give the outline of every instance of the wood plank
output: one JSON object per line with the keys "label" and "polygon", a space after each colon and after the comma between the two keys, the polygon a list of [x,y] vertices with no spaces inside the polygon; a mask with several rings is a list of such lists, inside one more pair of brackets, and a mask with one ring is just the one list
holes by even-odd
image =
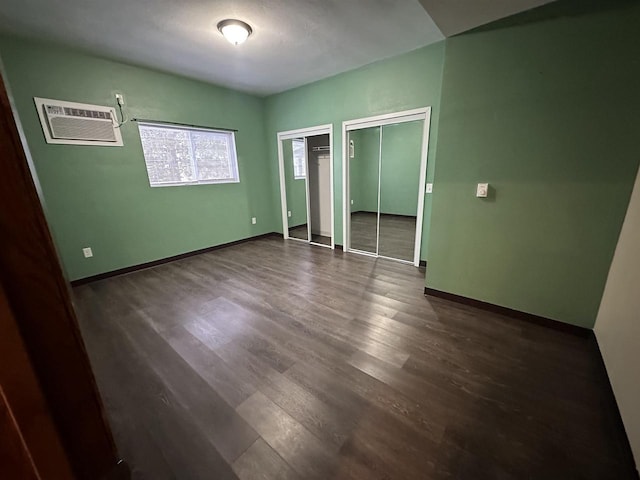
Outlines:
{"label": "wood plank", "polygon": [[298,422],[260,392],[256,393],[237,408],[238,412],[285,461],[299,474],[306,479],[324,479],[331,478],[336,467],[336,463],[330,451],[326,449],[324,444],[313,435]]}
{"label": "wood plank", "polygon": [[282,458],[263,440],[260,437],[243,455],[234,462],[233,468],[240,480],[293,480],[302,478],[294,472]]}
{"label": "wood plank", "polygon": [[233,345],[227,345],[217,352],[239,376],[249,378],[258,388],[267,397],[321,440],[325,443],[325,447],[332,451],[337,452],[349,435],[351,429],[347,412],[341,411],[325,403],[311,392],[303,388],[281,373],[274,370],[258,358],[245,351]]}
{"label": "wood plank", "polygon": [[276,478],[415,479],[434,478],[635,478],[624,433],[615,426],[615,412],[595,345],[584,339],[423,294],[424,271],[392,262],[350,255],[274,238],[264,238],[88,285],[76,290],[82,326],[100,382],[119,445],[141,466],[133,471],[149,478]]}
{"label": "wood plank", "polygon": [[[207,425],[203,423],[207,418],[195,418],[183,399],[178,398],[167,383],[168,376],[157,373],[149,362],[149,355],[143,355],[139,345],[131,341],[130,335],[139,329],[133,328],[128,336],[121,328],[109,328],[108,316],[100,316],[100,311],[95,311],[96,316],[90,319],[86,317],[82,324],[83,330],[88,338],[88,346],[114,429],[120,447],[131,461],[134,478],[164,479],[184,477],[198,479],[210,478],[211,472],[215,472],[218,479],[234,479],[235,475],[209,435]],[[195,382],[194,388],[201,392],[200,382]],[[144,335],[153,335],[153,330],[145,329]],[[204,395],[203,401],[212,401]]]}

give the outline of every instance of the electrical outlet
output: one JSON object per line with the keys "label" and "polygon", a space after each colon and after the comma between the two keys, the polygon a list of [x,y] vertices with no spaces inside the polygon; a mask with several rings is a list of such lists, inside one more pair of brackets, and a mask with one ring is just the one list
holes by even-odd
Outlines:
{"label": "electrical outlet", "polygon": [[252,217],[251,219],[251,223],[255,225],[257,222],[257,221],[256,217]]}
{"label": "electrical outlet", "polygon": [[433,191],[433,183],[427,183],[426,186],[426,193],[432,193]]}
{"label": "electrical outlet", "polygon": [[292,216],[292,212],[290,211],[288,211],[288,217],[290,218]]}
{"label": "electrical outlet", "polygon": [[476,197],[481,198],[486,198],[488,195],[489,184],[487,183],[479,183],[478,185],[477,183]]}
{"label": "electrical outlet", "polygon": [[354,203],[353,198],[351,201],[351,205],[355,204]]}
{"label": "electrical outlet", "polygon": [[118,105],[123,106],[125,105],[124,97],[123,94],[116,93],[115,96],[116,100]]}
{"label": "electrical outlet", "polygon": [[87,258],[89,258],[93,256],[92,249],[89,247],[87,247],[82,249],[84,257]]}

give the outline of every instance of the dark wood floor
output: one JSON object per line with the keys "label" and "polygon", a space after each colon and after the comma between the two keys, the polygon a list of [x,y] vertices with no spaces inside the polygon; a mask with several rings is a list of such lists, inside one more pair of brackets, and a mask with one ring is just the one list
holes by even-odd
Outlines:
{"label": "dark wood floor", "polygon": [[330,246],[331,244],[331,237],[329,236],[317,234],[312,233],[312,242],[318,244]]}
{"label": "dark wood floor", "polygon": [[351,248],[375,254],[378,246],[378,255],[412,262],[414,258],[416,223],[416,217],[386,214],[380,214],[379,242],[377,242],[378,223],[378,214],[371,212],[353,212],[351,216]]}
{"label": "dark wood floor", "polygon": [[339,252],[272,237],[214,251],[142,271],[89,284],[73,289],[82,330],[121,455],[132,464],[135,479],[615,479],[633,478],[633,468],[593,340],[484,312],[436,298],[423,296],[424,271],[399,263]]}
{"label": "dark wood floor", "polygon": [[306,224],[302,224],[304,225],[300,225],[293,227],[289,228],[289,235],[290,237],[299,239],[308,240],[308,225]]}
{"label": "dark wood floor", "polygon": [[[308,228],[307,224],[297,226],[289,229],[289,235],[290,237],[304,240],[308,240]],[[312,237],[311,242],[323,245],[331,246],[331,237],[329,236],[312,233]]]}

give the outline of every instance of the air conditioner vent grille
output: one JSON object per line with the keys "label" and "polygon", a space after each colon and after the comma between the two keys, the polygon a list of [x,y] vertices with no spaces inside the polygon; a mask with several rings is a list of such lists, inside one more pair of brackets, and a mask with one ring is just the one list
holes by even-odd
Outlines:
{"label": "air conditioner vent grille", "polygon": [[111,107],[84,104],[48,99],[34,98],[47,143],[60,144],[110,146],[122,146],[122,139],[120,130],[116,122],[115,110]]}
{"label": "air conditioner vent grille", "polygon": [[93,120],[88,121],[81,118],[66,116],[55,116],[50,118],[51,134],[55,138],[115,142],[117,140],[114,132],[113,123],[109,120]]}

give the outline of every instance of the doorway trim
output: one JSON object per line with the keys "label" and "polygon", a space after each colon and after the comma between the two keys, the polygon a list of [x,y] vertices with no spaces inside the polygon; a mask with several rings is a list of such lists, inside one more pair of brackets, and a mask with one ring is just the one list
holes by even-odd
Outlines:
{"label": "doorway trim", "polygon": [[[378,255],[351,249],[350,214],[349,144],[347,135],[349,131],[372,127],[381,127],[385,125],[424,120],[419,185],[419,193],[417,210],[413,265],[419,267],[421,249],[424,212],[425,190],[431,112],[431,106],[350,120],[342,122],[342,150],[343,160],[342,165],[343,193],[343,235],[344,251],[384,258]],[[401,260],[397,260],[406,263],[412,263]]]}
{"label": "doorway trim", "polygon": [[[334,167],[333,144],[333,124],[326,124],[317,126],[279,132],[277,132],[277,142],[280,188],[281,211],[282,217],[283,235],[284,239],[290,239],[328,248],[335,249],[335,212]],[[308,183],[308,178],[305,179],[307,194],[307,208],[308,240],[299,239],[289,236],[286,190],[286,184],[282,143],[283,140],[305,137],[305,158],[307,163],[306,168],[308,173],[308,161],[306,149],[306,137],[329,134],[330,174],[330,182],[331,192],[330,197],[331,221],[331,245],[325,245],[311,241],[310,229]]]}

